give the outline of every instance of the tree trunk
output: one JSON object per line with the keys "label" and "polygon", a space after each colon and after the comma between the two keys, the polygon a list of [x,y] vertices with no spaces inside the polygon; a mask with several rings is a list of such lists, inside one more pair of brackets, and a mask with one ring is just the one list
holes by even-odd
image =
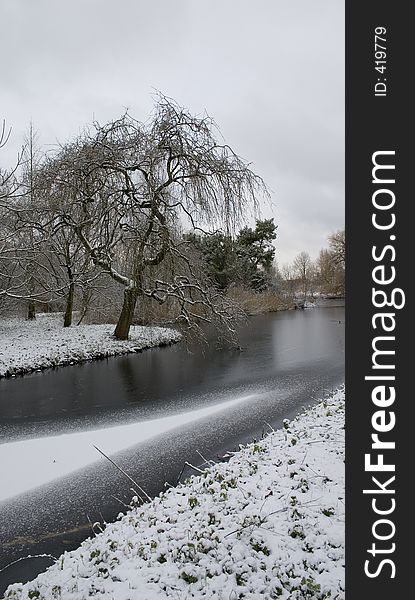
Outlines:
{"label": "tree trunk", "polygon": [[138,294],[137,290],[126,289],[124,292],[124,300],[122,310],[115,329],[114,334],[116,339],[123,340],[127,340],[129,335],[129,331],[133,320],[136,303],[138,298]]}
{"label": "tree trunk", "polygon": [[35,320],[36,318],[35,307],[35,303],[33,300],[29,300],[28,303],[27,320]]}
{"label": "tree trunk", "polygon": [[308,282],[305,278],[304,280],[304,285],[303,289],[304,299],[304,303],[308,302],[307,301],[308,295]]}
{"label": "tree trunk", "polygon": [[82,323],[89,309],[90,304],[92,296],[92,290],[88,286],[87,282],[86,277],[83,277],[81,285],[82,289],[81,309],[81,313],[79,319],[77,323],[78,327]]}
{"label": "tree trunk", "polygon": [[74,298],[75,284],[71,281],[69,288],[66,305],[65,315],[64,316],[64,327],[70,327],[72,324],[72,318]]}

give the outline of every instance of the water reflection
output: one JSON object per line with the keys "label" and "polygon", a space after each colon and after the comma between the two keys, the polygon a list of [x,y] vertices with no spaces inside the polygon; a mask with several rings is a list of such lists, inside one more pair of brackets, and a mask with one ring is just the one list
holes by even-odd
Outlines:
{"label": "water reflection", "polygon": [[250,319],[239,335],[242,352],[212,347],[187,347],[183,344],[165,348],[149,350],[139,354],[121,356],[70,367],[65,367],[17,378],[0,381],[0,430],[3,442],[8,438],[37,432],[42,435],[52,427],[56,429],[93,427],[113,421],[120,422],[141,418],[148,419],[198,407],[216,401],[217,394],[253,386],[266,380],[278,383],[279,377],[290,372],[305,369],[342,369],[344,360],[344,307],[335,307],[261,315]]}

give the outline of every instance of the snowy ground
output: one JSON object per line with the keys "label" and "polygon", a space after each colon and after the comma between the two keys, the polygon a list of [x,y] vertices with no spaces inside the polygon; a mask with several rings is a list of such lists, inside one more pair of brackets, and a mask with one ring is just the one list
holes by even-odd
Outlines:
{"label": "snowy ground", "polygon": [[271,433],[264,439],[242,449],[227,462],[215,465],[176,488],[172,488],[147,504],[135,507],[95,537],[87,540],[77,550],[63,554],[53,566],[30,583],[9,586],[5,598],[85,600],[91,597],[109,600],[197,599],[238,600],[270,599],[295,600],[344,599],[344,391],[340,390],[293,421],[286,421],[284,429]]}
{"label": "snowy ground", "polygon": [[181,337],[178,332],[170,329],[158,327],[146,327],[136,326],[131,328],[130,341],[116,341],[112,336],[114,325],[83,325],[63,328],[61,315],[38,315],[36,320],[31,322],[20,319],[11,319],[0,321],[0,377],[4,376],[21,374],[54,366],[72,364],[92,359],[133,352],[147,348],[177,342]]}

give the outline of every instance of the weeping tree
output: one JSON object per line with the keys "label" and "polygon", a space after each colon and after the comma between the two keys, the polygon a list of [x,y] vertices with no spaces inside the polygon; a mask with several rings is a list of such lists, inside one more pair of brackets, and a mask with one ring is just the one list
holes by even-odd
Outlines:
{"label": "weeping tree", "polygon": [[232,330],[232,307],[223,295],[217,291],[192,253],[188,239],[180,233],[183,228],[192,231],[216,231],[222,228],[228,232],[241,222],[247,211],[255,208],[259,193],[267,195],[265,184],[227,144],[223,143],[214,121],[208,116],[194,116],[165,96],[159,94],[151,120],[145,123],[139,122],[126,113],[119,119],[104,125],[96,123],[73,142],[63,147],[48,165],[51,193],[62,198],[57,217],[62,226],[71,227],[93,262],[123,287],[123,306],[114,332],[117,339],[127,339],[138,299],[146,296],[161,304],[171,302],[177,312],[174,319],[185,322],[189,326],[200,320],[215,321],[226,329]]}

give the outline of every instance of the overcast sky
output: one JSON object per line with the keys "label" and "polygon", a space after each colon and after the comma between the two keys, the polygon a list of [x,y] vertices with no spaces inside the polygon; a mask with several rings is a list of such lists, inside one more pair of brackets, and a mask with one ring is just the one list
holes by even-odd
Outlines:
{"label": "overcast sky", "polygon": [[141,0],[0,0],[1,37],[0,117],[13,127],[11,140],[0,156],[2,164],[11,164],[31,119],[45,149],[75,136],[83,126],[94,118],[102,122],[116,118],[128,107],[134,117],[145,121],[152,107],[154,89],[158,89],[195,113],[206,111],[216,120],[226,141],[242,156],[253,163],[253,170],[263,177],[272,191],[272,207],[264,206],[263,217],[274,216],[278,225],[277,256],[280,265],[290,261],[303,249],[315,257],[331,232],[344,227],[344,2],[335,0]]}

